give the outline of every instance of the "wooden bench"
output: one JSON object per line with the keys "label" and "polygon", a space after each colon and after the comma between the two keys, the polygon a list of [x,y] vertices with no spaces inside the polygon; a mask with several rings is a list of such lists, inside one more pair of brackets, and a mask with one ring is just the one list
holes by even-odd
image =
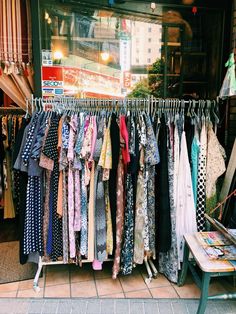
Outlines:
{"label": "wooden bench", "polygon": [[[184,256],[182,268],[179,278],[178,285],[180,286],[184,285],[186,279],[188,268],[190,270],[197,285],[201,290],[201,295],[197,312],[197,314],[204,314],[208,299],[229,299],[236,298],[236,293],[216,295],[208,297],[208,291],[211,277],[231,276],[236,274],[236,269],[229,261],[215,260],[210,259],[201,245],[198,239],[199,233],[193,234],[188,234],[184,236],[185,240]],[[200,278],[195,267],[196,263],[202,271],[202,278]],[[189,258],[189,253],[191,252],[192,256],[193,257]]]}

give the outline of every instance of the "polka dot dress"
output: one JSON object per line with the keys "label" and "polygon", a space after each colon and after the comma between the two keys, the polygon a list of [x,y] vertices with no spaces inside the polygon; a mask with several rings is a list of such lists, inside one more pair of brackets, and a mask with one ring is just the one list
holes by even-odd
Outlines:
{"label": "polka dot dress", "polygon": [[200,150],[198,166],[197,190],[197,223],[198,231],[203,231],[205,228],[205,218],[204,216],[205,212],[206,196],[205,191],[206,193],[206,164],[207,142],[207,137],[205,124],[203,124],[201,132],[200,143]]}
{"label": "polka dot dress", "polygon": [[49,248],[48,252],[50,255],[52,260],[56,260],[63,255],[62,227],[62,218],[57,215],[57,207],[58,187],[59,175],[58,154],[57,150],[58,138],[57,134],[58,130],[59,116],[53,116],[51,119],[51,123],[47,138],[45,144],[43,152],[46,156],[54,161],[54,167],[52,172],[50,186],[49,209],[50,213],[49,214],[49,222],[48,239],[47,248]]}
{"label": "polka dot dress", "polygon": [[[23,254],[27,255],[33,252],[38,252],[42,255],[43,251],[42,230],[43,205],[42,192],[42,176],[28,176],[27,190],[26,195],[26,206],[24,227],[23,246]],[[25,165],[28,165],[32,147],[34,144],[34,135],[37,130],[37,124],[39,115],[37,112],[33,117],[27,134],[27,138],[26,143],[21,156],[23,161]]]}
{"label": "polka dot dress", "polygon": [[42,191],[41,178],[37,177],[29,176],[28,179],[26,199],[26,204],[25,223],[23,245],[24,254],[27,255],[33,252],[39,252],[41,255],[43,251],[42,230],[42,219],[43,215],[42,196]]}

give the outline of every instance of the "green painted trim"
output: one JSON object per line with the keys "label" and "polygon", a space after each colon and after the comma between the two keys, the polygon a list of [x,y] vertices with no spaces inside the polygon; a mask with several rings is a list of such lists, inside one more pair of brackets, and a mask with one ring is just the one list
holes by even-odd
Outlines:
{"label": "green painted trim", "polygon": [[40,19],[41,21],[40,14],[40,1],[38,0],[31,0],[31,9],[32,31],[32,47],[33,57],[34,79],[34,96],[37,97],[41,97],[42,95],[41,80],[41,40]]}

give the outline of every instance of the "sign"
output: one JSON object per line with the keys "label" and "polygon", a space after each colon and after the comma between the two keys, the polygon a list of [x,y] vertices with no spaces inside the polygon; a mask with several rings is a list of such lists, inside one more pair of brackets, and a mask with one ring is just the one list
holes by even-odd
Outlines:
{"label": "sign", "polygon": [[49,66],[53,65],[52,56],[52,51],[48,50],[42,50],[42,65],[45,66]]}
{"label": "sign", "polygon": [[46,66],[48,67],[42,67],[42,93],[44,98],[59,96],[70,96],[81,97],[110,98],[119,98],[124,97],[121,92],[121,87],[120,78],[115,77],[101,73],[96,72],[84,69],[73,67],[52,66],[52,67]]}
{"label": "sign", "polygon": [[50,66],[45,66],[47,67],[42,67],[42,92],[44,97],[52,97],[60,95],[63,95],[64,91],[63,90],[64,81],[63,83],[63,71],[62,67]]}
{"label": "sign", "polygon": [[121,71],[130,71],[131,63],[131,47],[130,40],[128,40],[120,39],[120,61]]}
{"label": "sign", "polygon": [[131,73],[129,71],[125,71],[124,73],[123,71],[123,86],[126,88],[130,88],[131,86]]}

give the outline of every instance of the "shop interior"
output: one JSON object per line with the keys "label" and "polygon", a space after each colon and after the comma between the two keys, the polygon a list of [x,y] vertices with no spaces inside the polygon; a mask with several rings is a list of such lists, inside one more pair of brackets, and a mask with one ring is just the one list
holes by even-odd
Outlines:
{"label": "shop interior", "polygon": [[[159,1],[154,4],[150,1],[110,1],[98,1],[44,0],[39,2],[37,19],[39,23],[40,41],[33,45],[34,70],[26,66],[23,80],[16,74],[10,74],[9,85],[0,85],[0,134],[1,192],[5,189],[5,194],[1,193],[0,203],[0,244],[18,243],[24,232],[24,223],[21,215],[22,201],[17,196],[25,187],[12,169],[17,157],[14,153],[17,136],[24,118],[28,119],[32,112],[43,109],[43,101],[58,97],[85,99],[95,99],[91,106],[99,100],[107,99],[108,103],[136,99],[174,99],[197,102],[201,100],[212,103],[216,100],[225,74],[224,66],[230,51],[232,7],[230,1],[189,1]],[[72,263],[63,263],[60,259],[52,265],[44,266],[38,282],[39,286],[33,289],[33,281],[37,268],[36,264],[23,262],[21,253],[17,247],[13,265],[19,264],[16,271],[22,274],[17,278],[17,273],[0,283],[0,297],[50,297],[147,298],[200,298],[200,290],[189,273],[186,285],[179,287],[176,281],[168,280],[167,276],[153,270],[158,268],[159,259],[153,260],[155,267],[151,269],[154,276],[150,278],[145,263],[133,266],[132,275],[119,275],[115,281],[112,277],[113,261],[105,261],[101,270],[92,269],[92,263],[83,262],[79,259]],[[225,148],[227,155],[225,162],[226,168],[229,163],[235,136],[233,132],[232,123],[236,118],[235,106],[228,100],[220,100],[211,112],[212,121],[217,122],[217,134],[220,144]],[[234,277],[223,279],[213,279],[210,288],[210,294],[226,293],[236,289]],[[225,205],[224,223],[229,226],[234,208],[234,196]],[[219,196],[224,180],[225,172],[219,179],[217,188]],[[235,172],[231,179],[230,192],[236,187]],[[33,101],[32,92],[41,99]],[[108,259],[115,258],[113,253]]]}

